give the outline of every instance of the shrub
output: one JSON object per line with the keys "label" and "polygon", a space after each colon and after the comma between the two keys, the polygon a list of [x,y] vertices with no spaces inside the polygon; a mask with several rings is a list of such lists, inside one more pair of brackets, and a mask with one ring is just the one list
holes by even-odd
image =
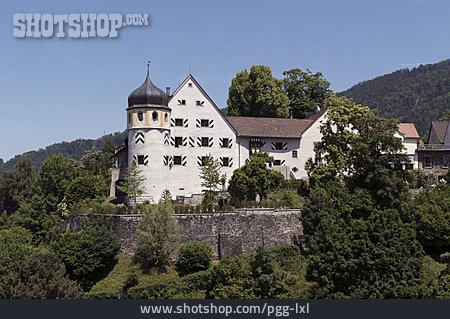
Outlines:
{"label": "shrub", "polygon": [[304,202],[305,204],[305,199],[301,196],[295,191],[282,190],[279,190],[269,193],[268,198],[270,200],[279,202],[284,206],[290,208],[303,208]]}
{"label": "shrub", "polygon": [[193,291],[207,290],[211,283],[211,273],[210,269],[205,271],[200,271],[193,273],[187,275],[181,278],[182,281],[185,285],[188,291],[192,292]]}
{"label": "shrub", "polygon": [[171,278],[149,284],[130,288],[128,291],[129,298],[134,299],[173,299],[177,294],[186,290],[186,286],[184,285],[182,281],[177,278]]}
{"label": "shrub", "polygon": [[178,273],[182,276],[192,273],[209,269],[211,265],[212,259],[212,252],[211,248],[207,243],[201,242],[190,242],[181,246],[179,252],[177,265],[177,269]]}

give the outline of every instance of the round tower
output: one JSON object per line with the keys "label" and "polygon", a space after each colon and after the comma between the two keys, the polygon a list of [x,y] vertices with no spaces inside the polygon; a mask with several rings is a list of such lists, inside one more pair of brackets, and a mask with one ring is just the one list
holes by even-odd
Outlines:
{"label": "round tower", "polygon": [[163,164],[167,151],[168,145],[168,138],[170,130],[170,122],[171,110],[168,106],[168,96],[153,84],[149,76],[149,66],[148,64],[146,78],[143,84],[131,93],[128,98],[127,117],[128,147],[128,167],[132,166],[134,161],[144,178],[143,187],[143,194],[136,200],[139,202],[147,201],[154,202],[158,202],[161,197],[163,190],[168,187],[167,182],[168,178],[166,170]]}

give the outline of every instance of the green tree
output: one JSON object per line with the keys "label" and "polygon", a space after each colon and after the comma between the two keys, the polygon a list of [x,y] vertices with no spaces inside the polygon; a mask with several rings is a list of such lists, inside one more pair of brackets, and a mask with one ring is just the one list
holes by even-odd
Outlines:
{"label": "green tree", "polygon": [[36,181],[33,169],[33,162],[29,156],[22,156],[16,163],[12,172],[3,174],[3,178],[0,181],[0,210],[1,212],[5,211],[10,214],[16,211],[20,206],[22,204],[29,200],[36,191]]}
{"label": "green tree", "polygon": [[336,184],[325,189],[314,188],[311,195],[311,201],[304,209],[305,231],[308,235],[308,279],[314,283],[313,290],[314,296],[320,298],[419,298],[421,291],[421,272],[423,253],[422,247],[416,238],[415,227],[411,224],[403,222],[398,212],[393,209],[382,210],[377,208],[368,191],[364,190],[357,190],[352,194],[345,186]]}
{"label": "green tree", "polygon": [[201,186],[205,188],[204,193],[203,205],[207,206],[211,206],[215,204],[215,194],[217,189],[222,182],[223,177],[221,176],[220,171],[221,166],[218,160],[213,158],[209,153],[207,156],[205,156],[203,165],[200,170]]}
{"label": "green tree", "polygon": [[283,80],[283,88],[289,100],[289,106],[291,113],[294,118],[306,118],[307,115],[323,105],[324,100],[330,93],[329,87],[330,83],[324,79],[320,72],[313,74],[309,69],[305,72],[297,68],[296,68],[283,72],[284,77]]}
{"label": "green tree", "polygon": [[180,275],[183,276],[200,271],[208,270],[211,266],[212,262],[212,252],[211,248],[207,243],[203,242],[189,242],[189,243],[181,245],[179,250],[177,264],[177,270]]}
{"label": "green tree", "polygon": [[39,174],[39,185],[48,206],[48,210],[56,211],[58,205],[64,198],[70,183],[77,174],[76,168],[72,162],[62,155],[58,154],[50,156],[42,165]]}
{"label": "green tree", "polygon": [[227,102],[229,116],[245,116],[268,117],[276,117],[287,118],[289,115],[288,99],[283,90],[282,85],[282,81],[273,77],[270,67],[262,65],[255,65],[251,67],[250,72],[246,70],[239,72],[233,80],[229,89],[229,96]]}
{"label": "green tree", "polygon": [[425,189],[415,196],[408,206],[409,210],[409,214],[417,224],[417,237],[427,252],[434,254],[440,254],[450,251],[450,185],[440,185],[433,189]]}
{"label": "green tree", "polygon": [[173,207],[170,201],[162,201],[156,205],[147,205],[142,208],[142,219],[139,226],[136,239],[134,260],[141,265],[142,270],[147,272],[153,269],[165,270],[171,258],[177,250],[179,239],[179,228],[173,212]]}
{"label": "green tree", "polygon": [[71,207],[76,204],[84,200],[105,197],[107,193],[107,185],[104,178],[99,175],[94,175],[89,172],[83,172],[78,176],[71,181],[67,187],[66,196],[66,203]]}
{"label": "green tree", "polygon": [[403,146],[400,139],[396,138],[397,122],[393,120],[385,119],[379,116],[367,107],[356,104],[347,99],[331,96],[325,100],[325,105],[328,110],[326,121],[321,127],[322,139],[315,146],[316,161],[309,160],[306,167],[309,175],[311,184],[324,187],[332,181],[336,180],[344,183],[351,188],[361,188],[368,189],[377,201],[386,208],[398,207],[407,195],[408,186],[406,182],[408,172],[403,169],[403,165],[409,161],[407,157],[403,152]]}
{"label": "green tree", "polygon": [[250,160],[246,160],[245,164],[242,167],[235,170],[230,180],[228,190],[235,200],[255,200],[257,195],[259,196],[260,200],[266,197],[269,191],[275,189],[280,185],[284,178],[281,173],[270,169],[266,166],[273,162],[273,158],[266,153],[258,153]]}
{"label": "green tree", "polygon": [[20,262],[19,267],[7,275],[0,278],[0,299],[50,299],[73,298],[81,298],[83,293],[78,285],[67,277],[64,266],[58,259],[49,252],[36,250],[30,255],[25,256]]}
{"label": "green tree", "polygon": [[121,191],[127,194],[128,199],[135,207],[137,204],[137,198],[143,194],[144,192],[143,186],[145,179],[137,165],[135,161],[132,161],[132,165],[128,168],[124,177],[124,181],[125,181],[123,185],[117,185],[117,188]]}
{"label": "green tree", "polygon": [[120,243],[117,236],[112,229],[109,221],[102,216],[89,216],[89,219],[82,223],[80,232],[67,232],[60,235],[51,245],[52,249],[66,267],[69,277],[73,280],[77,281],[85,291],[89,290],[96,281],[103,270],[110,265],[114,263],[116,255],[120,247]]}

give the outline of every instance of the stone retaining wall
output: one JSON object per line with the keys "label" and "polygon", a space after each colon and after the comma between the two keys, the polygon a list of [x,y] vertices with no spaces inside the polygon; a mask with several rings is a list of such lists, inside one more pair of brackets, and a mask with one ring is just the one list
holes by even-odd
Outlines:
{"label": "stone retaining wall", "polygon": [[[303,238],[303,229],[301,221],[301,210],[248,209],[243,209],[230,212],[220,212],[208,214],[182,214],[176,215],[180,228],[180,235],[181,243],[192,241],[200,241],[207,242],[213,249],[214,258],[220,258],[226,256],[232,256],[250,252],[254,250],[259,246],[274,245],[282,243],[292,243]],[[113,224],[113,228],[121,240],[121,253],[133,253],[132,246],[141,217],[140,215],[109,215]],[[81,222],[87,215],[74,217],[67,221],[68,230],[75,231],[79,230]]]}

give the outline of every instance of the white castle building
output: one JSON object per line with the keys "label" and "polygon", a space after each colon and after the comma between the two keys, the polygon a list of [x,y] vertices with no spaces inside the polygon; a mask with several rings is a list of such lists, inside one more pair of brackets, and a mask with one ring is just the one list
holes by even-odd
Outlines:
{"label": "white castle building", "polygon": [[158,202],[165,188],[169,190],[173,197],[187,197],[202,193],[201,180],[199,176],[204,157],[209,154],[219,160],[228,182],[234,170],[240,167],[255,153],[260,151],[269,153],[274,159],[273,169],[280,171],[286,178],[306,178],[305,164],[308,158],[313,157],[314,142],[320,140],[319,126],[325,112],[318,112],[309,119],[290,119],[239,117],[225,117],[192,75],[188,76],[171,95],[168,87],[165,93],[153,84],[147,71],[147,76],[143,84],[129,95],[127,111],[127,127],[128,137],[125,145],[118,149],[113,157],[112,181],[110,196],[119,196],[116,184],[122,182],[127,168],[135,161],[145,178],[143,195],[138,201]]}
{"label": "white castle building", "polygon": [[235,169],[240,167],[257,152],[266,152],[275,159],[272,168],[282,173],[285,178],[300,179],[308,178],[304,166],[308,159],[314,157],[314,143],[321,140],[320,126],[326,111],[318,111],[307,119],[293,119],[242,117],[225,117],[216,105],[192,75],[188,76],[171,95],[168,87],[165,93],[153,84],[147,70],[147,76],[143,84],[129,95],[127,111],[127,127],[128,137],[124,146],[118,149],[113,157],[112,181],[110,193],[111,197],[119,196],[116,185],[122,182],[127,168],[135,161],[145,178],[143,195],[137,201],[158,202],[164,190],[168,189],[174,198],[187,197],[202,193],[201,180],[199,176],[204,157],[210,155],[219,160],[222,172],[227,175],[227,184]]}

